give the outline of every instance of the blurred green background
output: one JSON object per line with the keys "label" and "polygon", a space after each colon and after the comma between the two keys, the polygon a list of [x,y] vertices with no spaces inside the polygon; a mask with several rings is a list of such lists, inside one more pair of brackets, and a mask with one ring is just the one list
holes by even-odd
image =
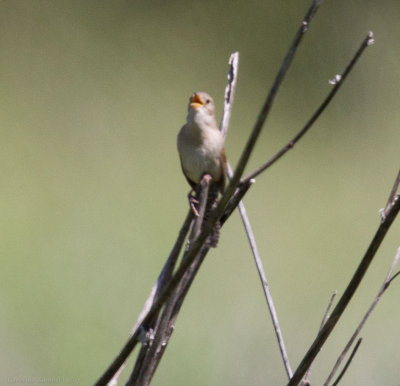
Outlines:
{"label": "blurred green background", "polygon": [[[59,378],[61,383],[93,384],[121,348],[171,248],[188,208],[186,196],[189,188],[181,172],[176,149],[176,134],[185,120],[188,97],[194,90],[204,90],[214,96],[220,118],[229,54],[240,51],[240,67],[236,99],[226,146],[229,160],[235,165],[280,63],[310,1],[306,0],[230,1],[147,1],[9,0],[0,2],[0,101],[1,241],[0,384],[25,379]],[[258,180],[245,199],[276,305],[293,369],[298,364],[314,338],[330,296],[335,289],[342,293],[379,223],[378,210],[384,206],[399,166],[400,8],[398,0],[326,1],[315,18],[287,77],[247,170],[252,170],[282,146],[301,127],[330,90],[329,79],[341,72],[370,29],[375,32],[376,44],[369,48],[331,105],[299,145]],[[178,318],[175,333],[155,377],[153,385],[285,385],[286,378],[257,275],[237,213],[223,229],[219,247],[208,255]],[[364,342],[343,381],[344,385],[393,385],[399,382],[400,349],[398,335],[400,282],[394,282],[363,330]],[[349,308],[313,366],[312,383],[321,385],[341,350],[382,283],[400,240],[400,219],[391,230]],[[132,356],[125,377],[133,365]]]}

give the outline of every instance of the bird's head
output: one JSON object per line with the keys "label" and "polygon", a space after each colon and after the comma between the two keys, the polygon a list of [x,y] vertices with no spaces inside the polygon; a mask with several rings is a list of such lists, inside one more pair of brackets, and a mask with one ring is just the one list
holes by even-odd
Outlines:
{"label": "bird's head", "polygon": [[215,120],[215,107],[214,102],[211,96],[205,92],[196,92],[192,94],[189,100],[187,121],[195,123],[199,126],[203,124],[211,124],[216,125]]}

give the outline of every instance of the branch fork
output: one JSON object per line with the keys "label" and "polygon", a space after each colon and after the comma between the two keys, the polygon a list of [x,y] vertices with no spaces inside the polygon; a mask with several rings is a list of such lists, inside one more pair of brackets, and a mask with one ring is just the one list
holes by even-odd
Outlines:
{"label": "branch fork", "polygon": [[[340,317],[358,286],[385,235],[400,209],[400,199],[396,194],[400,181],[400,170],[387,204],[382,214],[382,222],[350,284],[329,318],[327,310],[323,325],[313,344],[293,375],[289,362],[274,305],[255,240],[242,199],[257,177],[290,150],[303,137],[329,104],[366,48],[373,43],[373,33],[369,33],[352,59],[341,75],[336,75],[332,82],[333,88],[302,129],[279,151],[265,163],[245,177],[242,176],[277,94],[301,41],[322,1],[314,0],[299,27],[268,94],[234,171],[230,170],[230,182],[215,208],[205,217],[205,211],[210,183],[209,175],[202,179],[199,194],[199,209],[195,211],[191,209],[188,214],[168,259],[124,347],[102,376],[97,381],[96,385],[116,384],[126,359],[141,339],[144,331],[146,337],[127,385],[149,385],[173,331],[176,319],[188,290],[210,247],[206,242],[219,220],[222,226],[236,208],[239,208],[259,274],[277,338],[283,362],[289,381],[289,385],[298,385]],[[228,84],[225,90],[224,112],[220,127],[225,138],[228,129],[236,86],[238,67],[238,53],[233,53],[229,60]],[[184,252],[178,267],[178,259],[192,223],[192,230],[188,238],[188,246]]]}

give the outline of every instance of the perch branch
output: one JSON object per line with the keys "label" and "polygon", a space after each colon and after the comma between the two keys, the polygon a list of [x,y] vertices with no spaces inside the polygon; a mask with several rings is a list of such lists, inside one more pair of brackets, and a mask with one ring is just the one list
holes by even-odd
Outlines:
{"label": "perch branch", "polygon": [[208,197],[209,187],[211,176],[206,174],[202,179],[199,185],[198,194],[197,192],[197,197],[199,197],[199,207],[198,211],[199,215],[195,218],[192,231],[189,240],[189,244],[193,243],[194,240],[199,236],[203,222],[206,209],[207,199]]}
{"label": "perch branch", "polygon": [[185,239],[189,231],[190,226],[193,218],[193,214],[192,210],[189,210],[181,229],[178,235],[178,237],[163,269],[159,276],[155,285],[154,285],[142,311],[141,312],[137,321],[131,332],[131,336],[136,332],[143,323],[144,318],[146,314],[151,307],[158,295],[161,293],[165,286],[170,280]]}
{"label": "perch branch", "polygon": [[[188,290],[209,248],[204,246],[202,250],[196,257],[191,267],[186,272],[181,281],[166,302],[165,306],[155,328],[154,337],[151,343],[144,348],[145,353],[142,361],[136,363],[133,371],[127,383],[128,386],[144,386],[149,385],[158,365],[161,360],[173,331],[176,318]],[[191,234],[189,238],[189,249],[191,244],[199,235],[204,216],[206,210],[209,188],[211,181],[211,175],[204,175],[200,183],[197,192],[197,196],[199,199],[199,206],[198,208],[199,216],[195,218]],[[185,254],[182,260],[185,261]]]}
{"label": "perch branch", "polygon": [[[141,331],[145,333],[144,339],[147,340],[152,338],[147,336],[145,331],[151,331],[155,325],[155,318],[147,324],[147,328],[139,329],[143,324],[144,317],[151,307],[157,297],[171,277],[181,250],[184,242],[189,230],[193,217],[193,211],[189,209],[188,213],[180,230],[176,241],[164,266],[159,276],[155,285],[153,286],[149,295],[135,325],[132,329],[130,335],[131,336],[137,331]],[[115,386],[118,384],[118,380],[124,369],[126,363],[123,363],[113,377],[107,386]],[[137,362],[140,362],[145,350],[144,349],[139,354]]]}
{"label": "perch branch", "polygon": [[[240,158],[234,174],[217,207],[211,212],[208,220],[204,225],[202,230],[190,249],[185,259],[172,277],[168,284],[164,287],[149,309],[143,316],[142,324],[146,324],[154,317],[155,317],[166,300],[177,286],[197,256],[214,227],[219,218],[223,215],[226,206],[234,194],[244,170],[250,157],[274,100],[278,90],[291,63],[301,41],[322,0],[314,0],[307,13],[284,59],[281,67],[269,93],[250,136]],[[97,386],[106,385],[112,378],[130,354],[136,345],[139,334],[139,329],[136,329],[129,338],[120,352],[96,383]]]}

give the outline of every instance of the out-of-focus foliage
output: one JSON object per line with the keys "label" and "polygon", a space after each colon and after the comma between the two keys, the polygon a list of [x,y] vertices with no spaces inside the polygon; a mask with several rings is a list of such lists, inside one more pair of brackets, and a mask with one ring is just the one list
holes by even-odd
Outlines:
{"label": "out-of-focus foliage", "polygon": [[[0,384],[22,379],[36,381],[53,378],[65,383],[90,384],[102,373],[124,342],[168,254],[187,209],[187,185],[180,170],[175,144],[177,131],[185,121],[187,99],[194,90],[204,90],[213,95],[220,115],[229,54],[240,50],[240,67],[237,94],[226,147],[229,159],[235,165],[274,75],[310,1],[301,0],[237,1],[150,1],[4,0],[0,2],[0,225],[1,287],[0,338]],[[369,48],[330,107],[303,141],[288,155],[259,179],[245,199],[267,272],[293,368],[298,363],[314,337],[331,293],[343,290],[375,230],[379,220],[378,211],[384,204],[399,166],[400,129],[399,1],[325,1],[301,46],[247,170],[258,165],[285,143],[305,122],[331,88],[327,81],[340,73],[369,30],[375,31],[376,44]],[[238,216],[234,216],[223,231],[219,248],[210,253],[181,311],[173,338],[154,380],[155,385],[248,385],[285,384],[285,376],[258,279]],[[364,341],[342,384],[349,385],[392,385],[398,382],[399,351],[397,333],[400,318],[398,302],[400,284],[395,281],[363,331]],[[314,364],[312,382],[320,384],[382,282],[399,242],[399,224],[391,231],[341,323]]]}

